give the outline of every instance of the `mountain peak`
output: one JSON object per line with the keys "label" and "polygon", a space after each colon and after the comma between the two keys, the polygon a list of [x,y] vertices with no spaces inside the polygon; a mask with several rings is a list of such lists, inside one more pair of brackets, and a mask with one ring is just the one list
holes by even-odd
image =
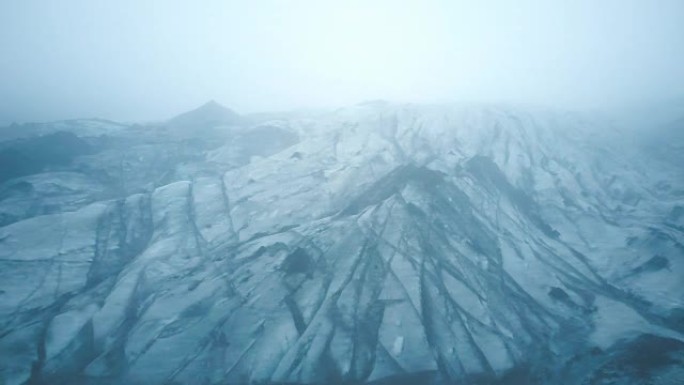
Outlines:
{"label": "mountain peak", "polygon": [[215,100],[211,99],[196,109],[216,109],[216,108],[228,110],[229,109],[219,103]]}
{"label": "mountain peak", "polygon": [[167,125],[172,127],[187,128],[214,127],[219,125],[234,124],[240,121],[240,116],[235,112],[212,99],[200,106],[190,111],[181,114],[168,121]]}

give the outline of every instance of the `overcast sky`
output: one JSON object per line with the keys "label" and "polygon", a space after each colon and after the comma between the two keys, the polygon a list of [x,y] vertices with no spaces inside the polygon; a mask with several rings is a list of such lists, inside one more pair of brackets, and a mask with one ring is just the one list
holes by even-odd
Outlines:
{"label": "overcast sky", "polygon": [[580,108],[684,95],[684,0],[524,0],[476,1],[388,0],[384,1],[166,0],[0,0],[0,123],[93,117],[121,120],[152,120],[165,118],[213,99],[242,113],[307,107],[340,106],[371,99],[420,102],[479,101],[508,101]]}

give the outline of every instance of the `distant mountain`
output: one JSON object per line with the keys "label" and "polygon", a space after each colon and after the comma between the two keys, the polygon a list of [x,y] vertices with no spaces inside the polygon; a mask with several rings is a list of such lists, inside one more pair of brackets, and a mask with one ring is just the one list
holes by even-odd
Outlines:
{"label": "distant mountain", "polygon": [[131,127],[110,132],[99,152],[73,158],[61,171],[14,178],[0,185],[0,213],[6,217],[0,226],[0,383],[16,385],[315,384],[663,385],[681,383],[684,371],[684,185],[679,163],[657,157],[660,146],[643,146],[623,131],[589,115],[495,106],[429,106],[367,103],[326,113],[281,115],[243,125],[209,139],[205,132],[241,121],[235,113],[213,102],[168,121],[169,127]]}
{"label": "distant mountain", "polygon": [[241,120],[240,115],[212,100],[197,108],[179,115],[169,120],[166,124],[167,127],[181,129],[201,129],[212,128],[217,126],[238,124]]}
{"label": "distant mountain", "polygon": [[81,139],[71,132],[58,131],[50,134],[29,139],[20,139],[0,143],[0,162],[3,166],[0,170],[0,183],[12,178],[34,174],[49,166],[62,166],[70,163],[73,158],[93,152],[88,143]]}
{"label": "distant mountain", "polygon": [[59,131],[70,132],[79,136],[99,136],[112,134],[117,135],[121,131],[126,129],[129,125],[123,123],[115,122],[103,119],[74,119],[72,120],[66,120],[50,122],[14,124],[4,127],[0,127],[0,142],[5,142],[10,140],[34,137],[51,134]]}

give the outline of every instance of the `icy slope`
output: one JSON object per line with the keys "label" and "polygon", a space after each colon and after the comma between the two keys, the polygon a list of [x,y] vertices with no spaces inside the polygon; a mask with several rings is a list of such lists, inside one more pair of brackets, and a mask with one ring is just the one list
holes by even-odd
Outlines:
{"label": "icy slope", "polygon": [[[601,120],[562,113],[476,106],[400,106],[374,102],[321,115],[297,117],[245,127],[216,146],[184,148],[193,158],[174,167],[175,181],[112,200],[94,202],[78,209],[28,218],[0,227],[0,376],[6,384],[192,384],[409,382],[533,384],[636,383],[680,378],[684,346],[684,310],[683,181],[671,178],[676,169],[654,164],[617,130]],[[636,368],[628,363],[644,348],[655,350],[655,361]]]}

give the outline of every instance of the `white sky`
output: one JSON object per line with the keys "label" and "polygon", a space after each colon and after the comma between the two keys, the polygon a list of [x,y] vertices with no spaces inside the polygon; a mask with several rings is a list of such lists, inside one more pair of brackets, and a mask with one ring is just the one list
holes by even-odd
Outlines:
{"label": "white sky", "polygon": [[229,0],[0,0],[0,123],[99,116],[119,120],[163,119],[213,99],[240,112],[282,110],[304,107],[341,106],[371,99],[420,102],[477,101],[507,101],[579,108],[684,96],[684,0],[507,0],[493,1],[381,0],[377,1]]}

